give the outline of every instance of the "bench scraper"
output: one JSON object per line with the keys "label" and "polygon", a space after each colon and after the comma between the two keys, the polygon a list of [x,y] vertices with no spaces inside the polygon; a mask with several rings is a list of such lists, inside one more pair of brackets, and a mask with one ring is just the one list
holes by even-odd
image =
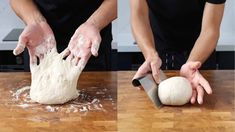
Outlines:
{"label": "bench scraper", "polygon": [[[146,76],[142,77],[132,80],[132,83],[134,87],[142,86],[145,91],[146,92],[148,96],[155,105],[156,106],[159,108],[163,105],[162,104],[158,96],[158,84],[156,84],[156,81],[155,83],[153,76],[152,78],[152,74],[147,74]],[[162,70],[160,70],[160,82],[166,79],[167,79],[166,75],[164,74]]]}

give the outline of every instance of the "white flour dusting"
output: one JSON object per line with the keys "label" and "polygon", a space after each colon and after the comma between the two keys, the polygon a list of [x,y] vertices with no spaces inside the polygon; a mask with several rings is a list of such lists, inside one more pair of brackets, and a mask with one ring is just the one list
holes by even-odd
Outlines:
{"label": "white flour dusting", "polygon": [[[79,96],[75,99],[69,102],[62,105],[45,105],[37,103],[31,100],[29,94],[30,88],[31,87],[27,86],[22,88],[15,91],[10,91],[10,92],[13,97],[12,102],[13,100],[15,105],[24,109],[40,109],[44,111],[51,112],[57,112],[74,113],[78,112],[82,113],[92,111],[99,111],[106,112],[106,110],[103,106],[103,101],[107,101],[109,103],[113,106],[113,109],[116,109],[115,102],[111,95],[110,96],[107,92],[107,88],[103,88],[93,87],[79,90]],[[93,96],[91,96],[91,93],[93,93]]]}

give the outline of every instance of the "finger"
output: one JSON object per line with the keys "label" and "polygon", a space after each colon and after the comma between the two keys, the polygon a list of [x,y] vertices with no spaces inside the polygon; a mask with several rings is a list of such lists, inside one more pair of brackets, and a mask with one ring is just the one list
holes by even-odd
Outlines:
{"label": "finger", "polygon": [[190,68],[193,69],[199,69],[201,66],[201,62],[197,61],[193,62],[187,62],[190,63]]}
{"label": "finger", "polygon": [[45,57],[43,56],[45,55],[41,54],[39,56],[40,61]]}
{"label": "finger", "polygon": [[137,79],[146,75],[148,72],[150,68],[148,66],[146,62],[144,62],[139,68],[134,76],[132,80]]}
{"label": "finger", "polygon": [[70,51],[67,47],[61,54],[63,58],[67,57],[70,53]]}
{"label": "finger", "polygon": [[71,60],[75,57],[73,56],[75,55],[71,54],[65,59],[68,61],[73,61]]}
{"label": "finger", "polygon": [[207,80],[200,74],[199,76],[200,78],[199,79],[199,83],[205,90],[208,94],[212,94],[212,90]]}
{"label": "finger", "polygon": [[47,48],[51,50],[52,49],[56,46],[56,41],[54,35],[50,35],[47,39]]}
{"label": "finger", "polygon": [[13,54],[16,55],[17,55],[23,52],[26,46],[27,40],[25,37],[19,37],[19,41],[16,47],[13,51]]}
{"label": "finger", "polygon": [[72,54],[76,57],[81,57],[83,53],[82,50],[77,47],[73,48],[75,49],[70,50],[71,54]]}
{"label": "finger", "polygon": [[197,94],[195,90],[193,90],[192,97],[191,96],[191,101],[190,101],[193,105],[195,103],[196,97]]}
{"label": "finger", "polygon": [[199,104],[202,104],[203,102],[204,91],[202,87],[200,85],[196,87],[197,93],[197,100]]}
{"label": "finger", "polygon": [[74,38],[77,36],[72,36],[72,37],[69,42],[68,47],[68,48],[70,51],[75,48],[77,41],[78,40]]}
{"label": "finger", "polygon": [[34,50],[28,48],[29,55],[30,59],[30,65],[36,65],[37,63],[37,58],[35,54]]}
{"label": "finger", "polygon": [[77,66],[80,59],[79,57],[74,57],[72,61],[72,64],[76,66]]}
{"label": "finger", "polygon": [[91,50],[92,55],[94,56],[98,56],[98,52],[100,45],[100,40],[96,39],[97,40],[92,41]]}
{"label": "finger", "polygon": [[83,70],[88,60],[84,59],[86,58],[81,58],[78,62],[77,66],[81,72]]}
{"label": "finger", "polygon": [[159,84],[161,80],[160,79],[159,72],[160,74],[160,69],[155,65],[151,65],[152,75],[156,83]]}
{"label": "finger", "polygon": [[36,65],[37,63],[37,57],[35,56],[30,56],[30,64],[32,65]]}

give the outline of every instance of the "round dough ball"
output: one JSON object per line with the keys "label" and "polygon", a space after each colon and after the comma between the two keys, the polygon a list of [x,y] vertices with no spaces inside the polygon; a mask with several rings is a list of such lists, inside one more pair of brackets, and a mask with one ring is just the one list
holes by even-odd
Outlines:
{"label": "round dough ball", "polygon": [[192,95],[192,87],[190,83],[186,78],[182,77],[172,77],[170,78],[165,80],[159,84],[158,90],[158,94],[159,98],[162,103],[162,104],[169,105],[183,105],[187,103],[190,99]]}
{"label": "round dough ball", "polygon": [[34,101],[43,104],[62,104],[78,97],[77,82],[78,79],[81,72],[81,70],[76,66],[70,62],[66,60],[63,60],[63,58],[62,54],[58,54],[55,48],[53,50],[45,55],[43,60],[41,61],[39,65],[37,65],[31,66],[31,75],[32,79],[31,81],[30,98]]}

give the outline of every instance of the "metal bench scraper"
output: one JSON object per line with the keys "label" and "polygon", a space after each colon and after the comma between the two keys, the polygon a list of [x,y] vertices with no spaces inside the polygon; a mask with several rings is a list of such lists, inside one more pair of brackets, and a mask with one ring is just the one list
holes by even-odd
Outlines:
{"label": "metal bench scraper", "polygon": [[[154,80],[152,76],[152,74],[147,74],[146,76],[142,77],[132,80],[132,82],[133,86],[138,87],[138,86],[142,86],[145,91],[150,99],[155,105],[156,106],[159,108],[163,105],[162,104],[158,96],[158,85]],[[166,79],[167,79],[166,75],[164,74],[162,70],[160,70],[160,80],[162,81]]]}

